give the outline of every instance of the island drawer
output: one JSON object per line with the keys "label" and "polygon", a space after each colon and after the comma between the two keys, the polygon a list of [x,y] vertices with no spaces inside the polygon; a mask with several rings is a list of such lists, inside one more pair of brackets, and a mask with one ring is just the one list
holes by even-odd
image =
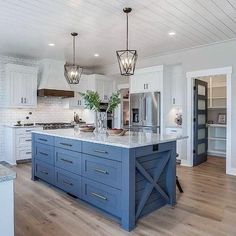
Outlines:
{"label": "island drawer", "polygon": [[41,162],[36,160],[35,163],[35,176],[36,176],[41,179],[51,184],[52,184],[56,183],[54,181],[55,176],[54,167],[45,163]]}
{"label": "island drawer", "polygon": [[55,166],[68,171],[72,172],[76,174],[81,174],[81,153],[76,152],[67,150],[60,148],[55,148]]}
{"label": "island drawer", "polygon": [[70,139],[57,137],[55,139],[55,146],[61,148],[67,149],[73,151],[81,152],[81,141],[77,140]]}
{"label": "island drawer", "polygon": [[115,216],[120,217],[121,215],[121,191],[96,182],[91,180],[86,179],[82,176],[82,199],[90,203],[99,208],[104,210],[109,213]]}
{"label": "island drawer", "polygon": [[61,169],[59,168],[55,168],[55,182],[56,186],[60,188],[66,192],[71,194],[75,196],[80,198],[81,196],[81,176],[77,175]]}
{"label": "island drawer", "polygon": [[35,142],[44,143],[42,144],[52,145],[53,147],[54,143],[54,138],[53,136],[38,134],[34,134],[35,140]]}
{"label": "island drawer", "polygon": [[40,161],[45,162],[49,164],[54,165],[54,147],[52,146],[47,145],[39,143],[36,143],[35,146],[35,158]]}
{"label": "island drawer", "polygon": [[121,182],[122,178],[121,173],[121,162],[119,162],[102,158],[84,154],[82,154],[82,175],[86,177],[90,178],[104,184],[110,185],[110,186],[121,189]]}
{"label": "island drawer", "polygon": [[135,156],[138,157],[145,156],[161,152],[167,151],[171,149],[175,146],[175,142],[167,142],[169,143],[165,143],[150,145],[142,147],[139,147],[135,149]]}
{"label": "island drawer", "polygon": [[88,154],[114,160],[119,161],[121,161],[122,151],[122,149],[121,148],[108,145],[94,143],[88,142],[83,142],[82,145],[82,151],[84,154]]}

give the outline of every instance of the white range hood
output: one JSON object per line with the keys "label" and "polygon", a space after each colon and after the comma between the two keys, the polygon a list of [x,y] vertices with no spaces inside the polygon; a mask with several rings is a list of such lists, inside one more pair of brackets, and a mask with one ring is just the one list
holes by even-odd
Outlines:
{"label": "white range hood", "polygon": [[71,89],[64,76],[64,66],[65,62],[51,59],[44,59],[40,61],[39,69],[38,86],[38,96],[45,96],[70,97],[74,97],[74,93]]}

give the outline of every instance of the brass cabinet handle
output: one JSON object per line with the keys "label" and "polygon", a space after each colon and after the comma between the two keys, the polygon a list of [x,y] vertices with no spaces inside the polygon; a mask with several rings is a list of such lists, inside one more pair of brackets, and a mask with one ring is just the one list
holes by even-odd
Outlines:
{"label": "brass cabinet handle", "polygon": [[69,182],[63,180],[63,183],[68,185],[73,186],[73,184]]}
{"label": "brass cabinet handle", "polygon": [[42,173],[48,175],[48,172],[46,171],[39,171]]}
{"label": "brass cabinet handle", "polygon": [[26,141],[29,142],[27,141],[32,141],[32,139],[28,139],[24,140]]}
{"label": "brass cabinet handle", "polygon": [[108,171],[100,169],[97,169],[97,167],[94,171],[105,174],[109,174]]}
{"label": "brass cabinet handle", "polygon": [[46,156],[48,156],[48,154],[43,152],[39,152],[39,154]]}
{"label": "brass cabinet handle", "polygon": [[68,146],[71,147],[73,145],[71,144],[63,143],[59,143],[64,146]]}
{"label": "brass cabinet handle", "polygon": [[73,164],[73,161],[67,160],[63,158],[59,159],[61,160],[68,163]]}
{"label": "brass cabinet handle", "polygon": [[31,154],[33,152],[26,152],[26,154]]}
{"label": "brass cabinet handle", "polygon": [[100,150],[97,149],[93,151],[99,153],[107,154],[108,152],[104,150]]}
{"label": "brass cabinet handle", "polygon": [[101,195],[94,192],[93,192],[90,194],[105,201],[107,201],[107,198]]}

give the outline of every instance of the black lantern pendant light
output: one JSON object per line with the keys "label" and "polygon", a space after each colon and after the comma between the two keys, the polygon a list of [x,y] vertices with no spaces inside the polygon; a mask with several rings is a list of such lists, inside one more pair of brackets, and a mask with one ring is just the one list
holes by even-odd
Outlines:
{"label": "black lantern pendant light", "polygon": [[66,79],[69,84],[78,84],[80,80],[83,70],[79,65],[75,64],[75,37],[79,35],[75,32],[70,34],[73,36],[73,64],[66,63],[64,66],[64,74]]}
{"label": "black lantern pendant light", "polygon": [[116,51],[118,61],[121,75],[125,76],[129,76],[134,74],[135,68],[136,63],[138,55],[136,50],[129,50],[128,47],[128,15],[132,10],[132,8],[125,8],[123,10],[125,14],[126,12],[127,22],[127,27],[126,50],[122,50]]}

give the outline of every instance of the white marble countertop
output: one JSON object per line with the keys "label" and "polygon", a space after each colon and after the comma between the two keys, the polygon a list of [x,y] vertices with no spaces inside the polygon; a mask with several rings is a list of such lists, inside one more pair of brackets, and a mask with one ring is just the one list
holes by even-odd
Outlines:
{"label": "white marble countertop", "polygon": [[12,180],[16,178],[16,173],[10,169],[0,164],[0,183],[3,182],[9,181]]}
{"label": "white marble countertop", "polygon": [[43,134],[52,136],[78,140],[96,143],[115,146],[127,148],[132,148],[146,146],[156,144],[169,142],[178,140],[179,139],[185,139],[189,137],[183,135],[182,136],[174,135],[165,135],[161,136],[157,134],[150,133],[134,132],[128,132],[123,136],[116,136],[98,135],[93,133],[75,132],[74,129],[59,129],[55,130],[51,130],[33,131],[33,133]]}

